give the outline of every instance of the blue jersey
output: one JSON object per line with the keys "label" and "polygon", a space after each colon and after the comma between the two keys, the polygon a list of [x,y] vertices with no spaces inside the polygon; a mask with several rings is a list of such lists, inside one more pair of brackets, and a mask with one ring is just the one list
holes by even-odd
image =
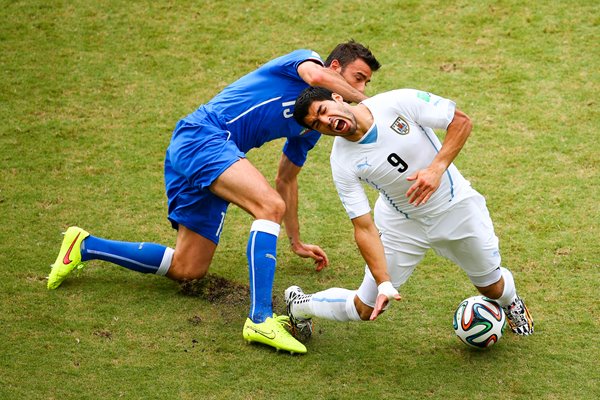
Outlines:
{"label": "blue jersey", "polygon": [[297,123],[293,117],[293,109],[297,96],[309,85],[298,75],[297,68],[301,63],[309,60],[323,65],[323,61],[315,51],[301,49],[272,60],[228,86],[220,93],[193,113],[183,119],[187,124],[206,123],[207,119],[230,133],[230,138],[243,153],[253,148],[257,148],[269,141],[284,137],[288,138],[283,151],[294,164],[302,166],[306,159],[307,153],[318,141],[320,134],[314,131],[308,131]]}

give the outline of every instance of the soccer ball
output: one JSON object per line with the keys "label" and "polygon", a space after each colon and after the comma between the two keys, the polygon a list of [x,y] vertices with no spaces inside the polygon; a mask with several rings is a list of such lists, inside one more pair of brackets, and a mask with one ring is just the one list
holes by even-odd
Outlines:
{"label": "soccer ball", "polygon": [[464,300],[460,303],[454,314],[453,323],[455,332],[461,341],[471,347],[482,349],[490,347],[499,341],[502,336],[506,321],[506,317],[501,307],[495,302],[481,295],[471,297]]}

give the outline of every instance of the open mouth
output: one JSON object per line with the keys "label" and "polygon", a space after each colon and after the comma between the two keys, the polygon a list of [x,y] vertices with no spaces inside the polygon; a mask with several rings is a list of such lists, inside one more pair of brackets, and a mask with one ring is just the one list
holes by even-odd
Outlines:
{"label": "open mouth", "polygon": [[333,127],[334,131],[341,132],[347,127],[347,123],[344,121],[340,119],[339,119],[334,122]]}

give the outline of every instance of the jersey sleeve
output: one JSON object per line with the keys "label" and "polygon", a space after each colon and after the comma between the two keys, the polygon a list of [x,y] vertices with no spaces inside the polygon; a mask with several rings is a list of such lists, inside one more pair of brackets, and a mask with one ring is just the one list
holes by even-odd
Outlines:
{"label": "jersey sleeve", "polygon": [[[283,153],[297,166],[303,166],[307,158],[308,153],[317,143],[321,135],[315,131],[311,131],[297,137],[292,137],[288,138],[283,148]],[[293,77],[293,78],[302,80],[297,71],[299,65],[306,61],[311,61],[323,66],[325,65],[319,54],[314,51],[307,49],[299,49],[290,53],[281,60],[281,64],[277,66],[279,73]]]}
{"label": "jersey sleeve", "polygon": [[446,129],[454,117],[456,107],[454,102],[431,93],[412,89],[403,89],[394,91],[396,103],[401,113],[406,115],[419,125],[435,129]]}
{"label": "jersey sleeve", "polygon": [[306,49],[299,49],[288,54],[280,59],[281,64],[276,64],[271,67],[277,71],[272,70],[272,72],[278,73],[292,77],[292,78],[301,79],[297,71],[299,65],[306,61],[312,61],[324,67],[324,63],[319,54],[314,51]]}
{"label": "jersey sleeve", "polygon": [[308,153],[316,144],[321,137],[320,133],[313,131],[309,131],[303,135],[296,137],[288,138],[283,148],[283,152],[291,162],[300,167],[303,166],[307,158]]}
{"label": "jersey sleeve", "polygon": [[332,153],[330,160],[333,179],[340,199],[350,219],[356,218],[371,212],[369,201],[363,186],[357,176],[346,166],[338,161]]}

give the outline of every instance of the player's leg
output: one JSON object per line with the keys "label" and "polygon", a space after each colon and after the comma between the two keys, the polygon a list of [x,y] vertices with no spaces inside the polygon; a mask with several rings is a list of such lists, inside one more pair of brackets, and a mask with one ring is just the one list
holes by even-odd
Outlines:
{"label": "player's leg", "polygon": [[81,261],[100,260],[112,263],[137,272],[164,275],[174,280],[186,280],[203,278],[207,273],[217,246],[229,203],[205,190],[195,192],[195,202],[185,207],[179,207],[172,209],[169,217],[174,227],[178,229],[176,245],[174,249],[156,243],[115,241],[94,236],[88,234],[81,243],[80,249]]}
{"label": "player's leg", "polygon": [[247,247],[247,255],[249,272],[250,294],[250,309],[248,318],[244,326],[243,335],[247,341],[257,341],[274,347],[292,352],[301,353],[307,352],[305,346],[290,335],[283,326],[288,322],[287,317],[278,317],[273,314],[272,305],[272,291],[277,259],[277,239],[279,234],[281,221],[285,212],[285,204],[282,198],[271,186],[260,172],[246,159],[240,159],[224,171],[213,183],[210,188],[215,195],[237,205],[252,215],[255,219],[251,226]]}
{"label": "player's leg", "polygon": [[[207,187],[208,179],[202,179],[201,188],[188,187],[187,180],[180,179],[174,169],[184,169],[186,174],[195,175],[190,171],[203,168],[198,162],[177,159],[176,167],[172,169],[170,160],[174,157],[167,157],[166,170],[169,178],[166,191],[180,193],[169,202],[170,209],[169,218],[178,230],[177,242],[173,261],[168,276],[174,279],[198,279],[203,277],[208,270],[221,234],[228,204],[232,202],[259,218],[252,225],[248,248],[251,284],[253,310],[251,316],[255,322],[261,322],[272,315],[271,294],[276,258],[276,242],[279,231],[279,224],[270,220],[281,220],[285,207],[278,193],[272,189],[264,177],[242,155],[230,142],[224,142],[219,150],[222,156],[219,160],[213,160],[213,164],[220,163],[223,170]],[[214,140],[211,146],[215,146],[218,141]]]}
{"label": "player's leg", "polygon": [[217,243],[207,238],[180,224],[178,227],[177,241],[171,265],[167,275],[171,279],[180,281],[185,280],[200,279],[204,277],[207,273],[217,247]]}
{"label": "player's leg", "polygon": [[[285,291],[286,303],[291,320],[304,320],[315,317],[339,321],[368,320],[373,310],[378,292],[377,285],[369,269],[365,266],[365,273],[363,281],[356,291],[340,288],[332,288],[312,294],[304,294],[300,288],[295,285]],[[407,281],[417,265],[423,258],[428,246],[423,238],[423,230],[418,223],[405,217],[378,200],[375,206],[375,222],[380,232],[392,285],[397,289]]]}
{"label": "player's leg", "polygon": [[517,293],[512,273],[507,269],[501,266],[501,259],[498,246],[498,239],[495,234],[492,222],[485,204],[485,200],[480,194],[466,199],[457,204],[445,215],[438,219],[432,229],[435,233],[432,246],[437,253],[453,261],[461,267],[481,294],[496,301],[506,312],[511,329],[517,334],[526,335],[533,333],[533,321],[525,304]]}
{"label": "player's leg", "polygon": [[[369,269],[366,266],[363,281],[357,290],[352,290],[336,287],[310,294],[305,294],[299,286],[292,286],[285,290],[285,297],[287,310],[293,325],[302,332],[304,325],[313,325],[311,319],[315,317],[343,322],[348,321],[368,321],[373,311],[378,293],[377,285]],[[405,258],[400,254],[386,255],[393,286],[397,289],[408,280],[418,262],[408,267],[389,267],[400,258]],[[413,255],[408,255],[408,258],[413,258]]]}
{"label": "player's leg", "polygon": [[272,315],[272,287],[276,265],[277,249],[277,240],[280,229],[280,223],[285,212],[285,204],[280,196],[271,186],[260,172],[246,159],[241,159],[224,171],[211,186],[211,191],[220,197],[237,205],[256,218],[251,227],[247,247],[247,251],[251,296],[251,308],[249,317],[255,322],[261,322]]}
{"label": "player's leg", "polygon": [[470,277],[471,280],[481,294],[497,302],[504,310],[510,327],[513,332],[520,335],[531,335],[534,331],[534,323],[527,307],[524,302],[517,294],[513,276],[511,272],[506,268],[500,267],[486,275],[474,277]]}
{"label": "player's leg", "polygon": [[97,259],[107,261],[138,272],[162,275],[167,274],[173,258],[174,249],[159,244],[143,242],[123,242],[104,239],[91,235],[86,231],[77,227],[68,227],[61,248],[49,276],[47,285],[49,289],[56,289],[73,270],[82,268],[85,261]]}
{"label": "player's leg", "polygon": [[57,288],[71,271],[76,268],[82,268],[84,262],[92,260],[102,260],[137,272],[164,275],[175,280],[199,279],[205,276],[207,272],[217,247],[216,243],[182,225],[179,225],[176,245],[175,249],[155,243],[115,241],[94,236],[78,227],[70,227],[65,234],[62,247],[49,277],[48,286],[51,290]]}
{"label": "player's leg", "polygon": [[156,243],[119,241],[104,239],[91,235],[83,241],[81,248],[82,261],[101,260],[109,262],[137,272],[161,275],[166,275],[169,269],[173,255],[174,249]]}
{"label": "player's leg", "polygon": [[338,321],[357,321],[361,319],[354,305],[354,299],[357,291],[348,289],[335,287],[314,293],[310,294],[305,294],[299,286],[292,286],[286,289],[285,294],[286,305],[290,318],[295,325],[302,326],[311,324],[311,318],[316,317]]}
{"label": "player's leg", "polygon": [[[393,251],[386,247],[386,259],[389,273],[393,287],[399,290],[402,285],[406,283],[418,264],[424,256],[427,249],[426,247],[416,246],[405,243],[400,250]],[[354,300],[354,304],[357,313],[362,320],[368,321],[374,308],[378,293],[377,285],[370,271],[365,266],[365,275],[362,283],[357,292]],[[383,309],[386,310],[389,304]]]}
{"label": "player's leg", "polygon": [[[137,272],[164,275],[176,280],[203,278],[206,273],[214,254],[220,235],[228,203],[222,199],[214,195],[207,189],[196,188],[188,184],[188,180],[174,169],[168,151],[165,163],[165,179],[169,203],[169,218],[175,228],[179,227],[176,249],[154,243],[117,241],[94,236],[78,227],[72,227],[67,230],[61,249],[50,274],[47,288],[56,289],[72,270],[83,267],[85,261],[100,260],[112,263]],[[193,161],[187,163],[189,170],[196,168]]]}
{"label": "player's leg", "polygon": [[[380,237],[384,248],[388,272],[393,287],[399,290],[401,286],[405,284],[425,255],[429,246],[422,224],[416,220],[408,218],[391,207],[379,197],[374,208],[374,220],[380,232]],[[377,298],[378,292],[376,283],[370,271],[365,266],[365,276],[363,282],[359,288],[354,303],[361,320],[369,320]]]}

